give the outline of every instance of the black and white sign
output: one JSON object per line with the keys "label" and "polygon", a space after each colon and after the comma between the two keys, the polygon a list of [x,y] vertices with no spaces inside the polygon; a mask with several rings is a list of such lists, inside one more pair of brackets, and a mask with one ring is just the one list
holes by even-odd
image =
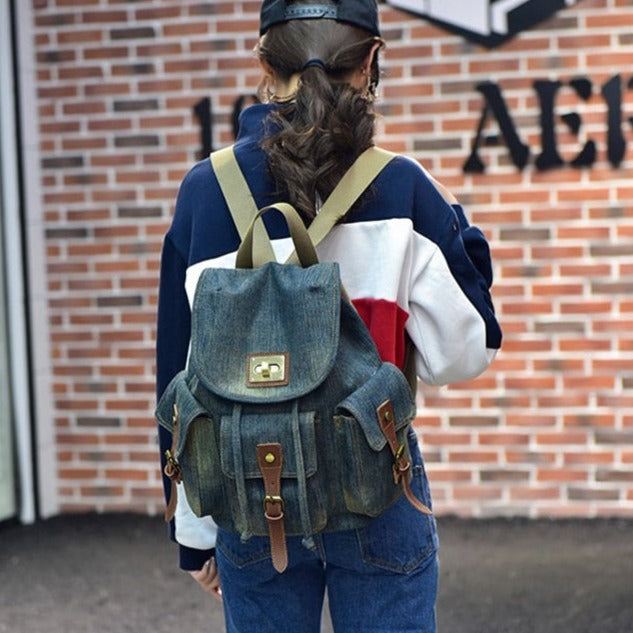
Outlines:
{"label": "black and white sign", "polygon": [[421,16],[451,31],[462,34],[465,38],[488,47],[498,46],[518,33],[529,29],[539,22],[549,18],[561,9],[575,5],[580,0],[385,0],[389,5]]}

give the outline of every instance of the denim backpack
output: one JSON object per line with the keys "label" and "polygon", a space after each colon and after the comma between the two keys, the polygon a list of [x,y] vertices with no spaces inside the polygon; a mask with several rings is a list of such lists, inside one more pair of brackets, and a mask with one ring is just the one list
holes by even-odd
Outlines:
{"label": "denim backpack", "polygon": [[[410,486],[410,458],[406,436],[416,410],[410,382],[397,367],[381,360],[369,332],[344,292],[337,263],[319,263],[314,247],[353,204],[393,155],[373,147],[365,152],[348,171],[307,230],[294,208],[284,202],[258,211],[231,148],[212,154],[212,163],[242,240],[234,269],[205,268],[199,279],[193,300],[190,351],[186,369],[175,376],[160,399],[156,412],[159,423],[171,431],[174,443],[166,455],[165,473],[172,479],[172,494],[165,518],[171,519],[176,505],[176,483],[183,483],[187,501],[196,516],[210,515],[221,528],[239,532],[244,541],[253,535],[269,535],[274,568],[281,573],[287,566],[286,535],[300,535],[307,539],[320,532],[358,528],[380,514],[404,492],[421,513],[431,511],[413,496]],[[272,249],[259,216],[274,209],[284,215],[296,250],[289,263],[270,262]]]}

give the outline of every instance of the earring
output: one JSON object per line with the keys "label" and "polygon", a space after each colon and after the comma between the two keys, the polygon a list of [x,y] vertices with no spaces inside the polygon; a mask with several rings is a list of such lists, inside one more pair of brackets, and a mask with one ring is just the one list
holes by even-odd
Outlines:
{"label": "earring", "polygon": [[362,97],[369,101],[374,101],[376,97],[377,82],[373,79],[370,71],[369,74],[364,67],[361,71],[363,76],[366,76],[366,84],[364,89],[362,92]]}
{"label": "earring", "polygon": [[371,100],[375,100],[377,97],[377,90],[378,86],[377,81],[376,81],[370,77],[368,83],[367,90]]}

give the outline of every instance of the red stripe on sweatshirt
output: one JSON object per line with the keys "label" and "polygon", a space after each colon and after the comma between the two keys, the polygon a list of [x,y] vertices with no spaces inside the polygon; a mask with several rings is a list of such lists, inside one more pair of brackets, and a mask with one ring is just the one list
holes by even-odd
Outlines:
{"label": "red stripe on sweatshirt", "polygon": [[394,302],[380,299],[362,298],[353,300],[353,304],[367,327],[375,343],[382,360],[390,362],[403,369],[405,359],[405,325],[409,314]]}

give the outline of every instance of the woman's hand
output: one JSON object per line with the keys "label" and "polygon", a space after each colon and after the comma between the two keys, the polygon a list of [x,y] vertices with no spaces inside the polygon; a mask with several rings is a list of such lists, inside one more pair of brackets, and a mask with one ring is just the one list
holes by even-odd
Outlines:
{"label": "woman's hand", "polygon": [[206,562],[201,570],[189,572],[192,577],[200,586],[203,590],[211,595],[216,599],[222,601],[222,593],[220,585],[220,580],[217,569],[216,563],[213,557]]}

